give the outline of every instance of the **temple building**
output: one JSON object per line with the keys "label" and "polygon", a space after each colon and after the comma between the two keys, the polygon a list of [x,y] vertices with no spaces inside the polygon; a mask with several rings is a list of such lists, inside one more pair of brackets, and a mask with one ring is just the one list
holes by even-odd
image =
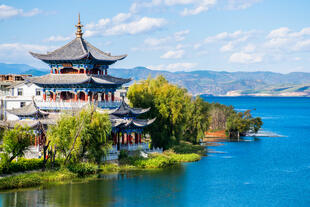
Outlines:
{"label": "temple building", "polygon": [[70,109],[75,107],[80,108],[87,102],[96,102],[97,107],[106,108],[115,108],[119,106],[121,100],[115,100],[115,94],[116,89],[121,87],[122,85],[131,81],[131,79],[124,79],[115,77],[108,75],[108,69],[110,65],[120,60],[124,59],[127,55],[112,56],[110,53],[106,53],[95,47],[85,40],[83,39],[82,26],[79,18],[77,26],[76,38],[64,46],[46,54],[40,54],[29,52],[32,56],[48,64],[50,68],[50,74],[38,77],[27,77],[26,80],[35,84],[43,88],[43,101],[37,101],[38,107],[47,110],[53,110]]}
{"label": "temple building", "polygon": [[142,135],[144,127],[148,126],[154,122],[156,118],[152,119],[138,119],[137,117],[149,111],[151,108],[144,109],[136,108],[132,108],[126,104],[124,100],[123,100],[120,106],[115,110],[110,113],[110,118],[112,125],[112,132],[113,144],[116,145],[118,150],[123,149],[134,148],[134,147],[138,148],[142,143]]}
{"label": "temple building", "polygon": [[[63,110],[73,110],[80,109],[88,105],[95,105],[99,111],[106,113],[106,110],[99,109],[108,109],[112,128],[110,140],[113,144],[109,154],[108,159],[117,159],[120,150],[124,149],[129,151],[138,149],[149,151],[149,144],[145,138],[144,129],[155,121],[155,119],[142,119],[138,117],[151,109],[132,108],[125,102],[124,98],[126,91],[119,90],[123,85],[131,81],[130,77],[127,79],[119,78],[108,75],[108,69],[110,65],[120,60],[124,59],[127,55],[113,56],[109,53],[103,52],[83,39],[82,27],[79,16],[77,27],[76,38],[64,46],[46,54],[31,53],[31,55],[48,64],[50,68],[50,73],[42,76],[24,77],[25,81],[14,85],[11,89],[12,95],[9,99],[16,99],[16,97],[27,97],[23,95],[33,96],[27,98],[27,102],[20,102],[20,106],[6,99],[3,107],[10,103],[11,107],[5,107],[7,116],[13,118],[10,120],[5,119],[0,123],[3,125],[11,125],[8,127],[13,127],[17,124],[26,125],[36,130],[37,134],[34,145],[39,147],[46,142],[45,131],[50,124],[56,124],[59,117]],[[115,99],[115,93],[117,89],[120,97]],[[28,89],[31,89],[32,93],[27,93]]]}

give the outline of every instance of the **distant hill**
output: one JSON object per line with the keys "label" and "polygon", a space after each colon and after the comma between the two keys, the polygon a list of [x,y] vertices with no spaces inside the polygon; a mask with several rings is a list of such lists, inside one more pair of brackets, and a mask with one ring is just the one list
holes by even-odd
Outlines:
{"label": "distant hill", "polygon": [[[282,93],[298,91],[304,94],[310,93],[309,88],[302,88],[310,86],[310,73],[295,72],[293,73],[285,74],[270,72],[233,72],[217,71],[203,70],[187,72],[174,72],[151,70],[144,67],[136,67],[129,69],[113,68],[109,69],[109,74],[113,76],[125,78],[133,78],[134,81],[145,79],[149,76],[155,77],[159,75],[162,75],[172,82],[188,89],[189,92],[193,94],[227,95],[239,95],[256,94],[271,93],[275,95]],[[19,73],[30,74],[34,76],[41,76],[50,72],[46,70],[37,69],[25,64],[8,64],[0,63],[0,74]]]}
{"label": "distant hill", "polygon": [[0,74],[30,74],[34,76],[38,76],[43,75],[48,73],[48,71],[43,69],[41,70],[25,64],[10,64],[0,63]]}
{"label": "distant hill", "polygon": [[146,79],[150,74],[153,78],[161,74],[165,76],[170,81],[188,89],[189,92],[193,94],[201,94],[224,95],[231,91],[238,91],[242,93],[242,91],[248,91],[261,90],[272,87],[282,87],[286,85],[293,86],[291,85],[310,84],[310,73],[295,72],[287,74],[283,74],[271,72],[238,72],[212,71],[206,70],[186,72],[174,72],[150,70],[144,67],[138,67],[130,69],[110,69],[110,74],[116,76],[126,78],[130,77],[135,80]]}

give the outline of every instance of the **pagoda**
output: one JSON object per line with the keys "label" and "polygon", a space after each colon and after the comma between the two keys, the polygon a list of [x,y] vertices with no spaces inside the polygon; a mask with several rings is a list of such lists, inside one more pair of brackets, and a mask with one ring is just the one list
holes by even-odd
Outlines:
{"label": "pagoda", "polygon": [[110,65],[120,60],[124,59],[127,55],[112,56],[110,53],[106,53],[100,50],[88,42],[83,38],[82,25],[80,21],[80,15],[79,15],[76,34],[76,38],[62,47],[46,54],[41,54],[30,52],[32,56],[48,64],[50,68],[50,74],[37,77],[27,77],[25,79],[43,88],[43,100],[39,101],[36,101],[39,108],[47,110],[58,110],[67,108],[71,110],[74,105],[79,108],[90,102],[96,102],[97,106],[103,108],[114,108],[118,107],[122,100],[115,100],[114,92],[124,84],[130,82],[132,79],[127,79],[119,78],[108,75],[108,69]]}
{"label": "pagoda", "polygon": [[129,147],[133,147],[138,146],[142,144],[142,135],[144,128],[152,124],[157,118],[151,119],[139,119],[138,116],[148,112],[151,108],[144,109],[136,108],[132,108],[126,104],[123,97],[123,99],[120,106],[116,109],[110,113],[110,118],[112,125],[112,132],[113,144],[117,146],[117,150],[124,149],[128,149]]}

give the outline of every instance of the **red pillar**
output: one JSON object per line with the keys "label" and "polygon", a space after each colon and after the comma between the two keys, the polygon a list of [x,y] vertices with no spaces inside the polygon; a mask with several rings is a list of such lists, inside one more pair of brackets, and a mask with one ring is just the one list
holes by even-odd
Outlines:
{"label": "red pillar", "polygon": [[56,101],[56,92],[53,92],[53,101]]}
{"label": "red pillar", "polygon": [[108,100],[109,96],[108,98],[108,93],[105,93],[105,101],[110,101]]}
{"label": "red pillar", "polygon": [[85,101],[88,101],[88,93],[85,93]]}
{"label": "red pillar", "polygon": [[122,133],[122,144],[126,143],[125,142],[124,137],[124,133]]}
{"label": "red pillar", "polygon": [[139,134],[139,143],[142,143],[141,138],[142,140],[142,134]]}
{"label": "red pillar", "polygon": [[43,94],[43,100],[46,101],[46,91],[44,91]]}
{"label": "red pillar", "polygon": [[138,137],[136,131],[134,134],[135,142],[135,144],[138,144]]}
{"label": "red pillar", "polygon": [[114,97],[114,92],[111,93],[111,98],[112,102],[114,102],[115,96]]}
{"label": "red pillar", "polygon": [[78,100],[77,91],[74,95],[74,101],[76,102]]}
{"label": "red pillar", "polygon": [[51,69],[50,71],[51,75],[53,73],[53,69]]}
{"label": "red pillar", "polygon": [[107,75],[107,69],[105,69],[105,75]]}

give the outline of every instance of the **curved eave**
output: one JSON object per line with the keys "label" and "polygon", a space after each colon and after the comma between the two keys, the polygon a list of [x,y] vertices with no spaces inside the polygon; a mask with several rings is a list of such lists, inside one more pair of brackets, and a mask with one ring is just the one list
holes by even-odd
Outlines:
{"label": "curved eave", "polygon": [[[37,76],[39,77],[26,77],[24,78],[25,80],[35,84],[39,86],[50,85],[65,85],[80,84],[89,83],[91,81],[91,77],[88,78],[82,81],[78,82],[74,82],[70,83],[66,82],[59,82],[55,83],[55,82],[48,83],[44,82],[44,79],[42,79],[43,76]],[[52,75],[50,74],[46,75],[43,75],[46,76]],[[58,74],[51,74],[53,75],[57,75]]]}
{"label": "curved eave", "polygon": [[155,118],[151,119],[145,120],[139,120],[137,119],[132,121],[132,124],[137,127],[145,127],[150,125],[157,119]]}
{"label": "curved eave", "polygon": [[46,63],[50,64],[60,62],[80,62],[78,61],[84,62],[84,61],[88,62],[92,62],[100,64],[110,65],[120,60],[122,60],[127,57],[127,54],[118,56],[112,56],[102,59],[96,58],[90,53],[86,53],[82,55],[77,57],[73,57],[69,59],[61,59],[52,57],[51,54],[41,54],[30,52],[29,52],[32,56]]}

